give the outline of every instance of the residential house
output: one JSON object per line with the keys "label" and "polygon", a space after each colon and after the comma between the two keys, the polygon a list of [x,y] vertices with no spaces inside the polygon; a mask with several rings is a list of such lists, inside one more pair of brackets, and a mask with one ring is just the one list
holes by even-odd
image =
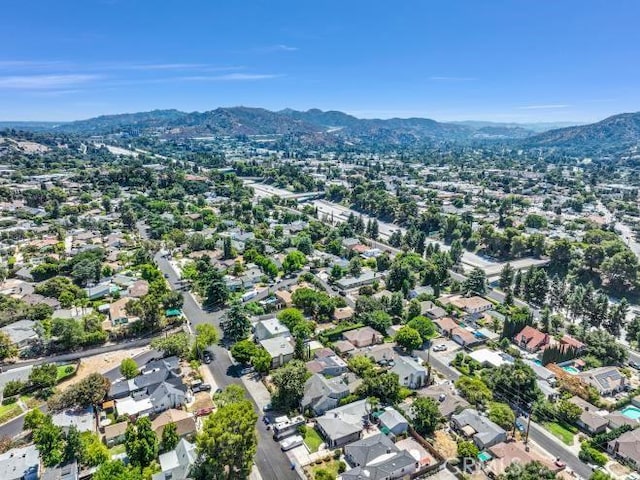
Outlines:
{"label": "residential house", "polygon": [[451,421],[453,427],[464,436],[473,440],[477,447],[481,450],[488,448],[501,442],[506,442],[507,438],[507,434],[505,430],[475,410],[471,409],[466,409],[461,412],[452,416]]}
{"label": "residential house", "polygon": [[333,347],[339,354],[346,355],[353,353],[356,349],[356,347],[350,342],[346,340],[337,340],[333,345]]}
{"label": "residential house", "polygon": [[417,389],[427,384],[428,370],[411,357],[403,356],[399,356],[395,361],[395,363],[391,369],[391,372],[398,374],[400,385],[413,389]]}
{"label": "residential house", "polygon": [[326,411],[337,407],[340,400],[350,394],[350,390],[348,384],[342,382],[340,378],[330,380],[321,375],[316,373],[311,376],[305,383],[304,388],[304,393],[301,402],[301,407],[302,411],[310,409],[315,416],[323,415]]}
{"label": "residential house", "polygon": [[277,300],[280,305],[286,308],[291,307],[293,304],[292,299],[292,295],[289,291],[285,290],[279,290],[275,292],[275,296]]}
{"label": "residential house", "polygon": [[36,341],[39,337],[35,330],[36,321],[22,319],[0,328],[0,331],[4,332],[15,345],[21,350],[28,348],[32,343]]}
{"label": "residential house", "polygon": [[531,353],[536,353],[550,343],[550,337],[549,335],[538,330],[531,326],[526,326],[522,331],[515,336],[514,342],[518,347],[522,348]]}
{"label": "residential house", "polygon": [[376,434],[350,444],[344,447],[345,458],[352,468],[341,474],[340,479],[345,480],[360,480],[364,479],[375,480],[390,480],[402,478],[408,478],[420,468],[420,464],[408,451],[399,449],[385,434]]}
{"label": "residential house", "polygon": [[85,288],[85,291],[89,300],[95,300],[106,297],[110,294],[111,287],[110,284],[101,284],[91,287]]}
{"label": "residential house", "polygon": [[597,407],[577,396],[575,396],[569,399],[570,402],[580,407],[582,411],[576,423],[581,428],[592,435],[606,431],[609,421],[604,415],[600,415]]}
{"label": "residential house", "polygon": [[405,433],[408,429],[409,424],[402,414],[392,407],[386,407],[382,413],[377,417],[380,423],[381,431],[386,434],[400,435]]}
{"label": "residential house", "polygon": [[574,338],[567,334],[566,334],[560,339],[559,343],[564,346],[569,347],[575,348],[578,354],[583,352],[586,348],[586,344]]}
{"label": "residential house", "polygon": [[152,480],[186,480],[189,476],[190,471],[197,458],[196,446],[182,438],[174,450],[164,453],[159,456],[159,460],[161,472],[152,475]]}
{"label": "residential house", "polygon": [[128,424],[127,420],[113,424],[104,427],[104,434],[103,438],[106,445],[110,448],[116,445],[123,443],[125,439],[125,435]]}
{"label": "residential house", "polygon": [[337,355],[332,355],[316,357],[314,360],[309,361],[306,365],[308,370],[313,373],[317,373],[334,377],[342,374],[348,371],[347,363]]}
{"label": "residential house", "polygon": [[40,462],[39,453],[35,445],[28,445],[30,446],[19,448],[14,448],[4,453],[0,454],[0,478],[3,480],[38,480],[40,473]]}
{"label": "residential house", "polygon": [[125,297],[117,300],[110,304],[109,311],[109,315],[112,326],[126,325],[135,319],[126,312],[126,305],[133,299]]}
{"label": "residential house", "polygon": [[628,384],[628,380],[617,367],[611,366],[607,366],[593,369],[578,373],[575,376],[583,382],[596,388],[601,396],[610,396],[624,390]]}
{"label": "residential house", "polygon": [[275,317],[269,319],[263,320],[256,323],[254,329],[254,338],[258,341],[270,338],[285,338],[291,336],[290,330]]}
{"label": "residential house", "polygon": [[383,341],[383,335],[369,326],[362,327],[342,333],[343,337],[357,348],[361,348],[380,343]]}
{"label": "residential house", "polygon": [[452,331],[458,328],[458,323],[451,318],[445,316],[433,319],[433,322],[440,335],[448,337],[452,337],[451,336]]}
{"label": "residential house", "polygon": [[[432,304],[430,308],[424,309],[422,301],[421,308],[422,314],[433,320],[439,319],[444,317],[448,315],[446,310],[443,308],[434,304]],[[432,302],[427,302],[430,303]]]}
{"label": "residential house", "polygon": [[333,318],[334,320],[339,322],[340,321],[350,320],[354,315],[354,311],[352,307],[346,306],[348,307],[343,307],[334,309]]}
{"label": "residential house", "polygon": [[490,310],[493,306],[491,302],[481,297],[477,296],[473,296],[469,297],[461,297],[450,302],[459,308],[470,314],[479,314],[486,311]]}
{"label": "residential house", "polygon": [[79,480],[79,469],[77,460],[75,459],[71,461],[61,465],[57,465],[52,467],[46,467],[42,475],[41,480]]}
{"label": "residential house", "polygon": [[608,428],[613,429],[618,428],[627,425],[634,429],[640,427],[640,419],[633,419],[625,415],[619,411],[615,411],[606,415],[605,417],[608,421]]}
{"label": "residential house", "polygon": [[96,417],[92,407],[86,409],[80,408],[67,409],[52,415],[53,424],[67,430],[73,425],[79,432],[97,432]]}
{"label": "residential house", "polygon": [[557,380],[555,375],[552,371],[541,365],[533,361],[529,360],[523,360],[534,372],[536,376],[539,381],[544,381],[551,385],[555,385]]}
{"label": "residential house", "polygon": [[609,442],[607,446],[607,451],[616,458],[620,459],[633,465],[636,469],[640,468],[640,429],[635,429],[625,433],[616,439]]}
{"label": "residential house", "polygon": [[481,344],[485,342],[486,338],[480,335],[476,335],[471,331],[466,328],[462,327],[457,327],[451,331],[451,339],[455,342],[464,347],[471,347],[475,345]]}
{"label": "residential house", "polygon": [[360,439],[363,429],[369,424],[367,400],[361,400],[339,407],[329,410],[323,415],[317,418],[316,423],[318,429],[325,439],[328,448],[335,449]]}
{"label": "residential house", "polygon": [[176,382],[164,381],[155,387],[149,394],[150,399],[155,413],[159,413],[171,408],[173,409],[184,406],[187,402],[187,387],[181,382]]}
{"label": "residential house", "polygon": [[271,365],[272,368],[277,368],[283,365],[292,359],[294,355],[294,348],[291,342],[287,339],[279,337],[269,338],[259,341],[260,345],[270,354],[272,360]]}
{"label": "residential house", "polygon": [[165,411],[155,418],[151,423],[151,427],[160,441],[162,434],[165,427],[170,424],[176,424],[176,432],[179,437],[188,437],[196,433],[196,420],[192,413],[172,408]]}
{"label": "residential house", "polygon": [[[418,390],[418,396],[423,396],[433,399],[437,403],[440,414],[445,418],[449,418],[454,414],[467,408],[471,405],[466,400],[457,394],[453,386],[447,383],[436,385],[432,385],[424,389]],[[409,409],[403,409],[406,411],[410,411],[410,406]]]}
{"label": "residential house", "polygon": [[554,462],[538,453],[521,442],[502,442],[489,448],[492,458],[483,469],[492,478],[497,478],[502,475],[508,466],[514,463],[518,463],[524,465],[536,461],[548,468],[552,473],[557,473],[564,467],[560,467]]}
{"label": "residential house", "polygon": [[149,290],[149,283],[145,280],[138,280],[128,287],[127,292],[127,296],[134,298],[139,298],[144,296],[148,294]]}
{"label": "residential house", "polygon": [[339,289],[343,291],[357,288],[375,283],[381,276],[370,270],[364,270],[359,276],[355,277],[352,276],[344,277],[336,281],[335,284]]}

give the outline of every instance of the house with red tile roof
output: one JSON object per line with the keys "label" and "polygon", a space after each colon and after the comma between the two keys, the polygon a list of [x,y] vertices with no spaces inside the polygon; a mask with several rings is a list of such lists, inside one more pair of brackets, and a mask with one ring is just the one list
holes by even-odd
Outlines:
{"label": "house with red tile roof", "polygon": [[514,339],[515,344],[531,353],[535,353],[550,343],[550,335],[541,332],[531,326],[527,326],[519,333],[518,333]]}

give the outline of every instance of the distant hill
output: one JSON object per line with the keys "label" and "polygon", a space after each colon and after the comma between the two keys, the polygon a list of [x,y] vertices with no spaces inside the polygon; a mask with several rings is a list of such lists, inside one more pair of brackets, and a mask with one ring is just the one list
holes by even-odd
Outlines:
{"label": "distant hill", "polygon": [[317,109],[302,111],[287,109],[276,112],[260,108],[242,107],[231,107],[202,112],[183,112],[175,110],[158,110],[147,112],[103,116],[59,125],[54,127],[62,131],[85,134],[107,134],[137,130],[141,133],[153,133],[171,137],[188,137],[212,135],[290,135],[304,138],[309,142],[329,144],[338,142],[369,143],[400,145],[438,141],[471,141],[479,139],[523,139],[535,133],[518,125],[496,124],[469,125],[441,122],[430,119],[420,118],[363,119],[338,111],[324,111]]}
{"label": "distant hill", "polygon": [[530,137],[524,144],[533,147],[554,148],[572,151],[585,150],[591,150],[597,152],[620,152],[630,148],[640,146],[640,112],[634,113],[625,113],[612,116],[596,123],[552,130]]}

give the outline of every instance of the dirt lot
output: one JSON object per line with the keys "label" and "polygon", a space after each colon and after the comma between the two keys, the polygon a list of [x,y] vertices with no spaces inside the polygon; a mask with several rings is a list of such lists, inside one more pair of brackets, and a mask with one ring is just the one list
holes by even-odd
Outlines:
{"label": "dirt lot", "polygon": [[118,367],[123,359],[132,357],[149,350],[149,347],[141,347],[134,349],[125,349],[97,355],[81,359],[76,375],[62,382],[59,386],[63,389],[68,386],[76,383],[85,378],[92,373],[103,373],[114,368]]}

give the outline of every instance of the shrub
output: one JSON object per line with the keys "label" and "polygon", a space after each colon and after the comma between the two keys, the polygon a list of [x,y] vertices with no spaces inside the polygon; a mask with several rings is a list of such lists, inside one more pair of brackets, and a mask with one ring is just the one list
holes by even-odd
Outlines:
{"label": "shrub", "polygon": [[337,460],[339,459],[341,455],[341,450],[339,449],[335,449],[333,453],[333,457],[336,461]]}
{"label": "shrub", "polygon": [[343,473],[346,471],[347,467],[346,463],[344,461],[340,461],[338,465],[338,470],[337,470],[339,474]]}
{"label": "shrub", "polygon": [[3,393],[3,397],[9,397],[17,395],[21,393],[26,387],[25,383],[19,380],[12,380],[7,382],[4,388]]}

